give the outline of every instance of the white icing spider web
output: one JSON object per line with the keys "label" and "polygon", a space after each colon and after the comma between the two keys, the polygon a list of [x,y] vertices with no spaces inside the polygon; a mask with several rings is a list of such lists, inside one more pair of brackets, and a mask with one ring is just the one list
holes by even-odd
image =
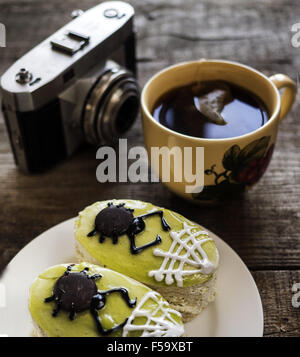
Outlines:
{"label": "white icing spider web", "polygon": [[[170,307],[167,301],[163,300],[161,296],[156,292],[150,290],[143,298],[134,310],[123,329],[123,337],[128,336],[128,333],[132,331],[142,331],[141,337],[172,337],[181,336],[184,332],[183,326],[176,321],[173,316],[175,315],[181,318],[181,314],[175,310]],[[153,306],[153,302],[157,305],[156,309],[152,312],[148,309],[142,307],[150,300],[152,300],[151,303]],[[138,317],[146,318],[146,323],[139,325],[134,323],[134,319]]]}
{"label": "white icing spider web", "polygon": [[[153,250],[153,254],[164,258],[161,267],[157,270],[153,270],[148,273],[149,277],[153,277],[158,281],[162,281],[165,277],[165,283],[170,286],[176,279],[177,286],[182,287],[183,285],[183,277],[187,275],[192,275],[196,273],[210,274],[216,269],[212,262],[208,259],[207,255],[202,246],[205,243],[212,240],[205,231],[197,231],[192,233],[193,226],[189,226],[185,221],[183,224],[183,229],[179,232],[170,231],[170,235],[173,241],[168,252],[162,251],[161,249],[157,248]],[[183,269],[186,264],[192,267],[199,268],[197,269]],[[197,238],[202,235],[206,235],[208,238],[201,239]],[[188,237],[183,238],[184,234]]]}

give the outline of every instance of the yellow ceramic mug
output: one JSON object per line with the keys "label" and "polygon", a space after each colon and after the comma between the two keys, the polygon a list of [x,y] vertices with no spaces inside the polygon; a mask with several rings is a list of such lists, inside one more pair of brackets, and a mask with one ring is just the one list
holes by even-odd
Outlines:
{"label": "yellow ceramic mug", "polygon": [[[164,182],[171,191],[185,198],[199,202],[230,198],[235,194],[243,191],[258,181],[265,171],[270,161],[276,139],[279,124],[289,111],[294,101],[297,89],[295,83],[288,77],[282,74],[277,74],[269,78],[251,67],[234,62],[217,60],[203,60],[181,63],[167,68],[154,75],[146,84],[141,95],[141,103],[143,119],[143,129],[146,148],[151,158],[151,147],[168,148],[178,147],[182,149],[189,147],[193,148],[204,147],[204,186],[202,192],[186,193],[186,187],[191,183],[185,181],[184,176],[182,181],[174,180],[174,165],[170,166],[172,179],[168,182]],[[153,105],[165,93],[175,88],[190,84],[198,80],[202,81],[209,80],[220,80],[229,82],[244,88],[257,95],[264,103],[269,113],[269,119],[266,124],[254,131],[241,136],[223,139],[208,139],[189,136],[173,131],[157,122],[152,115]],[[192,168],[197,168],[196,155],[192,155]],[[279,89],[283,89],[283,93],[280,97]],[[159,177],[162,171],[160,167]]]}

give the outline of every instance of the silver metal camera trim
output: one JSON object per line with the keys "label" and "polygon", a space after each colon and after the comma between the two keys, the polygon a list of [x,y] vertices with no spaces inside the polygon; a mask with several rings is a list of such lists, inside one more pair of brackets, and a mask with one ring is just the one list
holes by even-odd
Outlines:
{"label": "silver metal camera trim", "polygon": [[[133,24],[134,10],[132,6],[124,2],[118,1],[109,1],[100,4],[88,10],[57,31],[14,63],[3,75],[0,82],[2,91],[3,101],[13,110],[21,112],[33,111],[54,99],[57,95],[68,87],[73,81],[64,83],[64,75],[72,69],[74,72],[74,77],[78,78],[85,74],[88,68],[96,66],[99,58],[106,58],[117,49],[119,44],[125,41],[129,33],[133,33]],[[89,37],[89,44],[83,48],[72,56],[52,49],[51,42],[63,37],[68,31],[79,32]],[[26,69],[32,75],[33,81],[39,77],[41,79],[33,85],[30,83],[19,83],[14,79],[21,69]],[[111,18],[105,16],[105,11],[109,10],[114,8],[123,16]],[[47,61],[43,61],[43,54],[47,55]],[[48,55],[51,50],[51,56]]]}
{"label": "silver metal camera trim", "polygon": [[[115,125],[116,115],[115,115],[128,98],[134,95],[138,98],[138,92],[134,78],[125,68],[112,67],[103,74],[92,90],[91,94],[83,110],[83,126],[86,139],[92,144],[97,145],[101,142],[111,141],[113,137],[117,138],[121,135],[116,129]],[[123,91],[118,90],[122,84],[127,85],[132,84],[131,90]],[[99,110],[99,100],[105,96],[105,97]],[[104,120],[99,120],[100,116]],[[98,122],[102,125],[99,127]]]}
{"label": "silver metal camera trim", "polygon": [[[99,68],[105,68],[108,57],[114,59],[123,65],[124,61],[119,61],[120,46],[124,44],[134,32],[133,26],[134,10],[132,6],[121,1],[108,1],[100,4],[86,11],[53,34],[14,63],[2,76],[0,86],[3,102],[5,106],[6,118],[9,123],[10,137],[17,164],[23,172],[28,172],[27,159],[22,140],[17,113],[33,112],[58,98],[60,103],[67,155],[71,155],[84,140],[83,133],[78,132],[85,94],[99,76]],[[82,47],[71,55],[53,49],[51,42],[72,32],[74,38],[79,37],[85,41],[79,41],[79,45],[85,42]],[[96,69],[96,72],[87,77],[88,73]],[[65,80],[71,72],[73,78]],[[73,92],[78,98],[71,98]],[[79,88],[83,84],[87,87]],[[112,17],[112,8],[115,12]]]}
{"label": "silver metal camera trim", "polygon": [[[129,98],[138,98],[139,96],[136,85],[135,81],[131,80],[128,78],[124,78],[124,81],[118,83],[119,88],[118,88],[111,92],[112,96],[107,101],[106,111],[103,107],[103,119],[99,122],[102,124],[100,129],[98,126],[98,136],[102,133],[107,135],[102,140],[116,140],[124,134],[124,132],[117,131],[118,127],[116,121],[118,117],[117,113],[119,113],[120,108],[127,102]],[[121,85],[127,86],[127,90],[121,89]],[[132,114],[130,114],[130,119],[132,119]],[[129,126],[130,128],[132,121]],[[128,130],[126,128],[125,132]]]}
{"label": "silver metal camera trim", "polygon": [[97,143],[98,139],[95,132],[94,125],[95,118],[96,112],[98,106],[99,98],[101,98],[109,86],[110,82],[110,78],[112,74],[112,69],[107,69],[107,71],[101,76],[99,81],[96,85],[92,92],[90,97],[85,106],[83,116],[83,126],[86,137],[90,143]]}

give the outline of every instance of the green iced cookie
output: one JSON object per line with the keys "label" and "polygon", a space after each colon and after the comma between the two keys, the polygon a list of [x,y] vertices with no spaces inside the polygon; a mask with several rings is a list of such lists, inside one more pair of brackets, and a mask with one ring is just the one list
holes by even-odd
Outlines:
{"label": "green iced cookie", "polygon": [[122,273],[148,285],[155,287],[168,286],[187,287],[207,282],[212,278],[218,265],[218,253],[214,242],[204,230],[198,225],[175,212],[142,201],[122,199],[97,202],[86,208],[80,213],[76,223],[75,233],[77,254],[80,260],[96,263]]}
{"label": "green iced cookie", "polygon": [[123,336],[181,336],[184,332],[180,314],[171,308],[161,295],[140,283],[121,274],[98,266],[86,263],[72,265],[68,264],[63,264],[51,267],[41,274],[32,285],[30,290],[29,309],[35,324],[37,335],[53,337],[80,337]]}

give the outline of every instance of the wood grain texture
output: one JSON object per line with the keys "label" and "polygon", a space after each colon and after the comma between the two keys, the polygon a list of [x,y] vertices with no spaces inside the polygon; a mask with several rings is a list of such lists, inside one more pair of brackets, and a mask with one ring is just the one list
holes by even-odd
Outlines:
{"label": "wood grain texture", "polygon": [[[2,116],[0,117],[0,270],[23,247],[37,235],[54,225],[77,214],[80,209],[97,200],[113,198],[134,198],[152,202],[172,209],[200,223],[217,234],[233,247],[252,271],[262,296],[265,312],[265,335],[276,336],[300,336],[300,312],[290,306],[292,281],[300,281],[300,154],[300,123],[299,119],[300,97],[298,97],[293,109],[280,128],[276,149],[270,166],[261,181],[241,199],[213,207],[202,207],[194,206],[173,195],[161,184],[120,184],[101,184],[96,181],[95,173],[98,163],[95,157],[95,148],[88,148],[74,155],[71,159],[60,164],[51,171],[41,175],[27,176],[19,172],[14,165]],[[139,81],[141,88],[152,74],[168,65],[182,61],[200,58],[218,58],[234,60],[253,66],[267,75],[282,72],[296,80],[300,69],[300,50],[292,47],[290,29],[293,23],[299,22],[300,14],[299,0],[200,0],[168,0],[151,0],[143,1],[133,0],[128,2],[135,6],[138,41],[137,53],[138,57]],[[69,0],[0,0],[0,21],[7,27],[7,48],[0,48],[0,73],[28,50],[67,22],[71,11],[79,6],[84,10],[97,4],[99,0],[85,1]],[[143,144],[141,124],[139,119],[129,134],[129,146]]]}
{"label": "wood grain texture", "polygon": [[300,307],[297,308],[293,306],[292,301],[293,294],[292,290],[292,286],[296,283],[300,282],[300,270],[296,271],[283,271],[278,270],[274,271],[260,271],[252,273],[259,288],[263,305],[265,322],[265,336],[274,337],[287,337],[300,336],[300,327],[299,323],[300,319]]}

